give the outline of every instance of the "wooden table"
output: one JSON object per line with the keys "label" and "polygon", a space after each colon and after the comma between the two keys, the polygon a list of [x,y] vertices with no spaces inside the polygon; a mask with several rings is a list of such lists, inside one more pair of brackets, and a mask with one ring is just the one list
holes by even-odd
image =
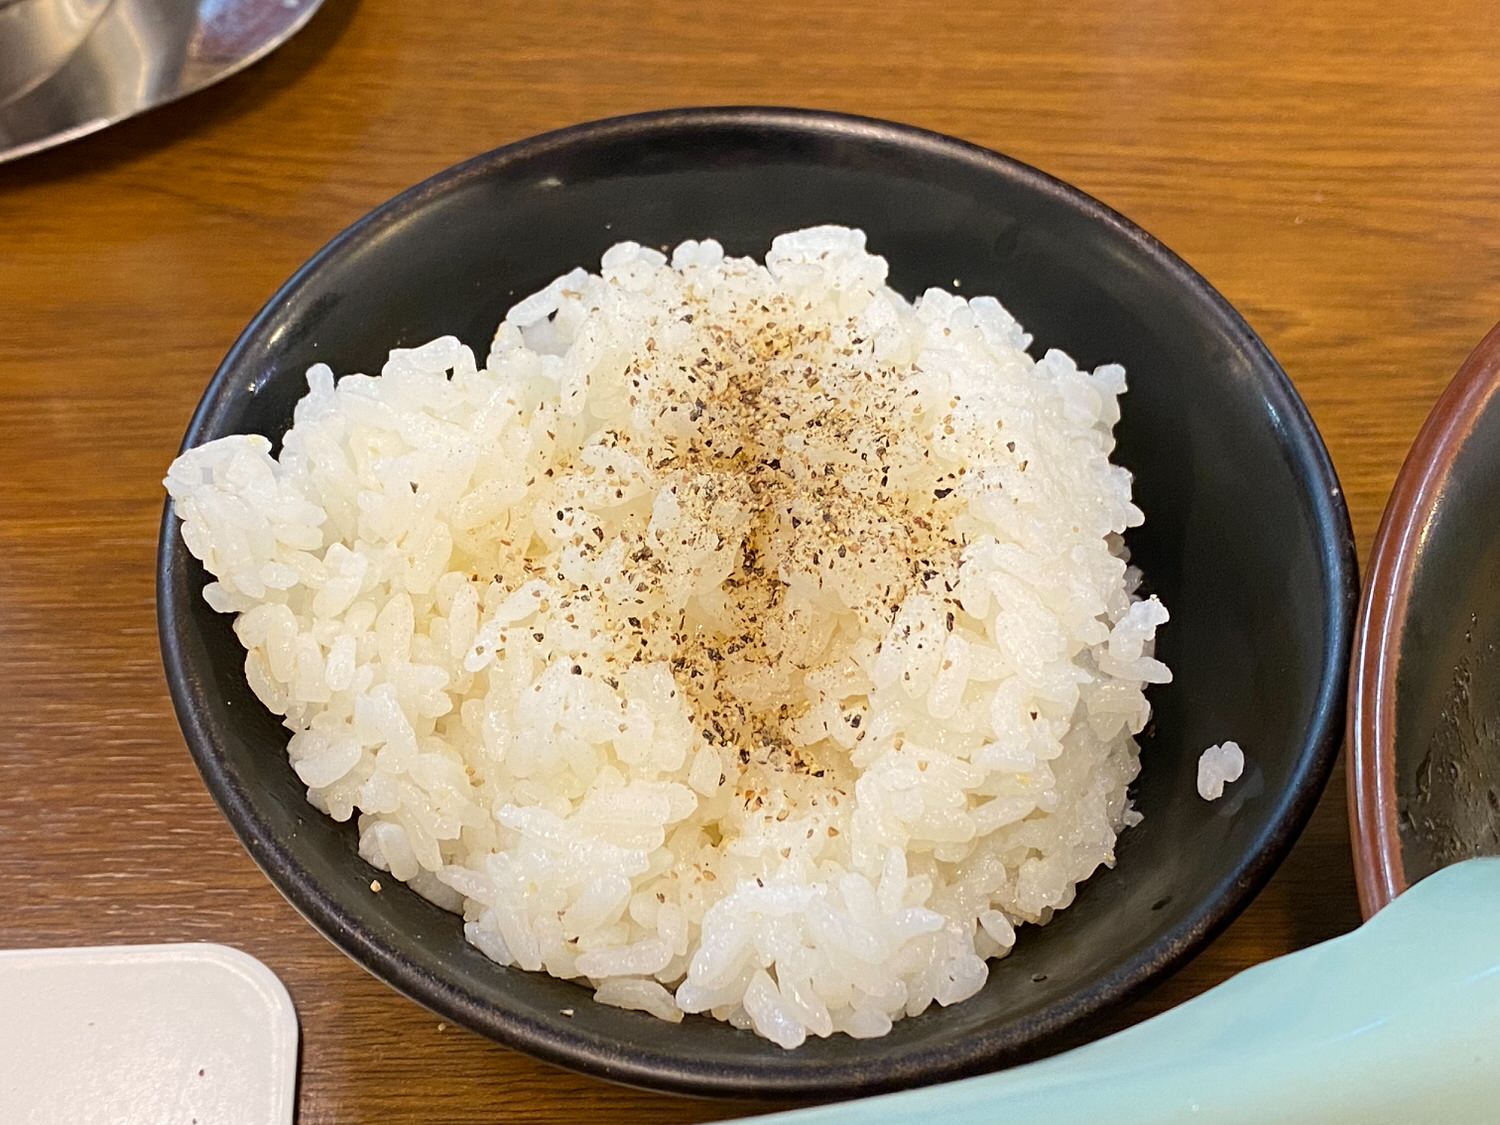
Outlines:
{"label": "wooden table", "polygon": [[[1010,4],[969,16],[914,0],[733,3],[554,0],[536,5],[332,0],[305,32],[272,58],[219,87],[78,144],[0,170],[0,915],[0,947],[201,939],[233,943],[262,958],[284,978],[299,1007],[304,1034],[301,1122],[693,1121],[750,1109],[628,1091],[549,1067],[448,1026],[367,976],[306,926],[253,866],[208,798],[182,745],[159,670],[151,590],[162,475],[207,378],[238,331],[272,290],[325,239],[391,194],[461,158],[541,130],[626,111],[695,103],[784,103],[842,109],[918,123],[987,144],[1070,180],[1140,222],[1197,266],[1257,327],[1307,399],[1341,472],[1362,550],[1367,548],[1395,472],[1429,405],[1461,359],[1500,313],[1500,8],[1481,0],[1409,6],[1379,0]],[[1294,854],[1246,914],[1198,960],[1122,1018],[1138,1018],[1184,1000],[1245,966],[1345,931],[1357,922],[1340,772]]]}

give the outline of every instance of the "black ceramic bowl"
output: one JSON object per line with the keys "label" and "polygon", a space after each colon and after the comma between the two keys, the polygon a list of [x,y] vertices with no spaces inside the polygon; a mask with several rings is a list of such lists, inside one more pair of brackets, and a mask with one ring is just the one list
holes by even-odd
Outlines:
{"label": "black ceramic bowl", "polygon": [[[961,278],[964,293],[998,294],[1043,346],[1060,346],[1086,366],[1121,360],[1130,378],[1117,457],[1132,470],[1147,523],[1130,540],[1134,556],[1174,615],[1158,647],[1177,680],[1153,694],[1156,716],[1135,794],[1146,821],[1120,839],[1117,868],[1097,874],[1053,925],[1028,931],[975,999],[901,1022],[883,1040],[815,1039],[793,1053],[704,1018],[675,1025],[593,1003],[578,985],[498,967],[463,942],[459,921],[397,885],[374,896],[351,829],[314,813],[282,752],[287,734],[248,691],[231,625],[201,601],[205,574],[183,547],[169,506],[160,539],[159,614],[166,668],[181,726],[210,789],[251,854],[295,907],[356,962],[444,1017],[543,1058],[626,1083],[707,1095],[828,1097],[904,1087],[979,1072],[1037,1054],[1186,959],[1243,908],[1291,846],[1323,787],[1338,744],[1356,575],[1348,518],[1325,447],[1287,378],[1248,326],[1210,286],[1158,242],[1094,200],[1036,170],[954,139],[871,120],[785,109],[672,111],[584,125],[509,146],[446,171],[391,201],[331,241],[272,298],[229,352],[190,424],[186,446],[238,432],[284,433],[309,364],[326,359],[342,371],[378,369],[388,349],[453,332],[482,352],[512,294],[524,295],[624,238],[657,245],[713,235],[733,253],[762,255],[774,233],[827,221],[859,226],[891,264],[891,284],[908,295]],[[1215,805],[1199,800],[1194,784],[1197,753],[1228,737],[1247,748],[1248,776]]]}

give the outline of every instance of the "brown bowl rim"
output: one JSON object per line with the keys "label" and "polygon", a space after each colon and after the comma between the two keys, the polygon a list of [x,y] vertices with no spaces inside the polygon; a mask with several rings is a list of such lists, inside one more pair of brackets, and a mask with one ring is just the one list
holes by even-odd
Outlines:
{"label": "brown bowl rim", "polygon": [[1361,912],[1367,919],[1408,888],[1398,824],[1395,761],[1397,683],[1407,609],[1427,530],[1445,493],[1457,457],[1492,397],[1500,390],[1500,327],[1498,323],[1468,356],[1430,411],[1398,474],[1375,537],[1356,626],[1347,722],[1350,738],[1347,778],[1348,813]]}

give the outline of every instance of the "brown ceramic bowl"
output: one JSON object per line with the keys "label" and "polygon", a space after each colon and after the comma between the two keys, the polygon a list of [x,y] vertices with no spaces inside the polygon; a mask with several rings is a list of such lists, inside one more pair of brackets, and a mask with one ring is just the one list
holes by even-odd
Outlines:
{"label": "brown ceramic bowl", "polygon": [[1500,329],[1498,325],[1469,356],[1432,410],[1400,472],[1377,534],[1357,626],[1349,698],[1350,758],[1348,800],[1361,907],[1367,918],[1412,884],[1441,867],[1475,855],[1500,854],[1500,523],[1494,503],[1500,492]]}

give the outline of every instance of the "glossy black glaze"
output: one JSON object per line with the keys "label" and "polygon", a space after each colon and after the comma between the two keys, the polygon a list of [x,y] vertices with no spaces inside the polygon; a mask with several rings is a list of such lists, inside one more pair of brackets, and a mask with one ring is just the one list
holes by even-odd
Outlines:
{"label": "glossy black glaze", "polygon": [[[455,332],[483,355],[500,313],[513,300],[625,238],[656,245],[713,235],[732,252],[763,254],[773,233],[824,221],[861,226],[892,264],[892,284],[909,295],[959,279],[964,293],[996,293],[1045,347],[1063,347],[1085,365],[1122,361],[1130,374],[1117,457],[1136,474],[1136,498],[1149,520],[1130,540],[1136,559],[1174,614],[1158,651],[1177,671],[1176,683],[1153,693],[1157,713],[1136,792],[1146,822],[1121,838],[1116,869],[1098,874],[1054,925],[1028,932],[974,1000],[902,1022],[881,1041],[815,1040],[795,1052],[695,1017],[677,1026],[592,1003],[576,985],[496,967],[463,942],[458,921],[397,885],[373,895],[350,828],[315,814],[281,753],[286,734],[248,692],[230,625],[201,602],[202,570],[179,543],[170,506],[162,524],[158,607],[166,667],[182,728],[210,788],[252,855],[299,910],[359,964],[444,1016],[547,1059],[624,1082],[699,1094],[822,1098],[909,1086],[982,1071],[1038,1054],[1194,953],[1251,898],[1290,847],[1323,787],[1341,737],[1343,692],[1357,577],[1348,517],[1324,446],[1289,382],[1250,328],[1198,275],[1148,235],[1085,195],[1025,165],[946,137],[875,121],[796,110],[729,109],[668,112],[588,124],[507,147],[444,172],[367,216],[324,248],[267,304],[224,360],[185,436],[189,446],[232,432],[283,433],[310,363],[327,358],[341,371],[377,369],[389,348]],[[1249,753],[1248,775],[1218,804],[1200,802],[1193,786],[1198,751],[1227,737]]]}

